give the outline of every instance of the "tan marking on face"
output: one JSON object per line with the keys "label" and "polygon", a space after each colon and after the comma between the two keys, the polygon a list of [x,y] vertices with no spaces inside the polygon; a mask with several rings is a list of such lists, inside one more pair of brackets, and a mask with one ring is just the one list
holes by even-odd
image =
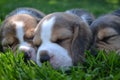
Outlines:
{"label": "tan marking on face", "polygon": [[120,35],[112,28],[108,27],[108,28],[101,29],[98,33],[98,40],[97,45],[98,49],[108,51],[106,52],[114,50],[116,51],[120,50],[120,41],[119,43],[120,39]]}
{"label": "tan marking on face", "polygon": [[72,31],[68,29],[65,27],[54,26],[54,29],[53,29],[51,41],[56,43],[60,45],[64,48],[67,49],[70,54],[71,52],[70,51],[70,47],[72,40],[73,35]]}
{"label": "tan marking on face", "polygon": [[37,24],[37,20],[29,15],[25,14],[20,14],[13,16],[12,21],[21,21],[25,23],[24,27],[23,25],[25,34],[24,36],[26,36],[23,38],[33,38],[34,33],[34,29],[35,29]]}
{"label": "tan marking on face", "polygon": [[[55,26],[53,30],[52,35],[53,37],[51,39],[57,38],[55,40],[58,39],[62,40],[65,39],[73,37],[72,36],[72,31],[66,28],[65,27],[61,28],[57,26]],[[53,40],[53,41],[54,41],[54,40]]]}
{"label": "tan marking on face", "polygon": [[100,39],[100,40],[104,38],[105,37],[106,37],[118,34],[113,28],[107,27],[109,28],[106,28],[99,30],[98,35],[98,39]]}
{"label": "tan marking on face", "polygon": [[40,45],[42,41],[40,37],[41,33],[40,34],[41,30],[41,26],[40,28],[41,24],[42,21],[40,21],[36,27],[34,31],[35,33],[34,32],[35,35],[33,39],[33,44],[37,46],[39,46]]}

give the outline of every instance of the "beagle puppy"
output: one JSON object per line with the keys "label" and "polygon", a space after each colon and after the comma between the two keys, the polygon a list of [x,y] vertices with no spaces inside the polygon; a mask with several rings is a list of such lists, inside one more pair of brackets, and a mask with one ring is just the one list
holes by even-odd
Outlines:
{"label": "beagle puppy", "polygon": [[91,28],[93,33],[95,45],[98,50],[105,50],[106,52],[113,51],[120,52],[120,17],[117,16],[112,14],[108,14],[100,17],[94,21],[93,22],[91,25]]}
{"label": "beagle puppy", "polygon": [[35,30],[35,35],[33,39],[33,41],[34,45],[38,46],[37,57],[36,56],[36,61],[39,66],[43,65],[41,64],[47,61],[50,62],[51,66],[55,69],[57,69],[62,68],[67,69],[71,66],[76,65],[79,63],[81,63],[85,62],[85,50],[88,50],[90,45],[89,44],[91,40],[92,34],[90,29],[86,22],[78,17],[78,16],[71,14],[63,12],[57,12],[50,14],[44,17],[38,24]]}
{"label": "beagle puppy", "polygon": [[75,8],[77,9],[73,9],[67,10],[64,12],[74,14],[78,16],[84,20],[89,24],[87,25],[91,25],[91,23],[95,20],[95,16],[93,14],[86,10],[82,9],[81,9]]}
{"label": "beagle puppy", "polygon": [[38,20],[42,19],[44,16],[45,15],[41,12],[35,9],[31,8],[19,8],[15,10],[8,15],[7,15],[0,28],[0,37],[1,37],[0,39],[3,50],[4,51],[5,51],[9,48],[16,54],[17,49],[19,52],[23,52],[24,53],[25,61],[30,60],[30,59],[34,61],[35,61],[36,53],[36,48],[33,44],[32,40],[34,36],[34,30],[36,27],[38,23]]}

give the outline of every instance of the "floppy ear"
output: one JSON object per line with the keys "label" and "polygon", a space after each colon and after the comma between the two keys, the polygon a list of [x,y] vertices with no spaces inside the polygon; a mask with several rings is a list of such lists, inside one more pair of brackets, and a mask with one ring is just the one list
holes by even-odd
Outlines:
{"label": "floppy ear", "polygon": [[71,48],[72,52],[73,64],[76,65],[79,63],[81,63],[85,62],[85,53],[84,55],[86,49],[87,50],[89,47],[90,42],[92,35],[91,30],[90,30],[88,25],[86,23],[82,22],[78,23],[80,24],[76,24],[73,26],[74,28],[73,34],[74,32],[73,37]]}

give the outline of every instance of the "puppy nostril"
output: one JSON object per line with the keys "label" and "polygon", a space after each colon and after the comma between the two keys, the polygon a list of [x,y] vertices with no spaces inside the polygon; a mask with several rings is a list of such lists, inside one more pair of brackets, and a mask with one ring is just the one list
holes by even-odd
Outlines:
{"label": "puppy nostril", "polygon": [[42,63],[46,62],[50,60],[50,56],[49,56],[47,51],[42,51],[40,55],[40,62]]}

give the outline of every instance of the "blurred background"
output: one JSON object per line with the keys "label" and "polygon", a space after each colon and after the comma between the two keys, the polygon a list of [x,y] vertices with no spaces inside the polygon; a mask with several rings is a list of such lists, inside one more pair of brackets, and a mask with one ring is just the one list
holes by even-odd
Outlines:
{"label": "blurred background", "polygon": [[118,9],[120,6],[120,0],[0,0],[0,19],[3,20],[5,16],[13,10],[19,7],[30,7],[35,8],[39,10],[40,10],[46,14],[48,14],[53,12],[57,12],[64,11],[68,9],[77,8],[83,8],[87,10],[92,13],[97,17],[104,14],[112,12],[114,10]]}

